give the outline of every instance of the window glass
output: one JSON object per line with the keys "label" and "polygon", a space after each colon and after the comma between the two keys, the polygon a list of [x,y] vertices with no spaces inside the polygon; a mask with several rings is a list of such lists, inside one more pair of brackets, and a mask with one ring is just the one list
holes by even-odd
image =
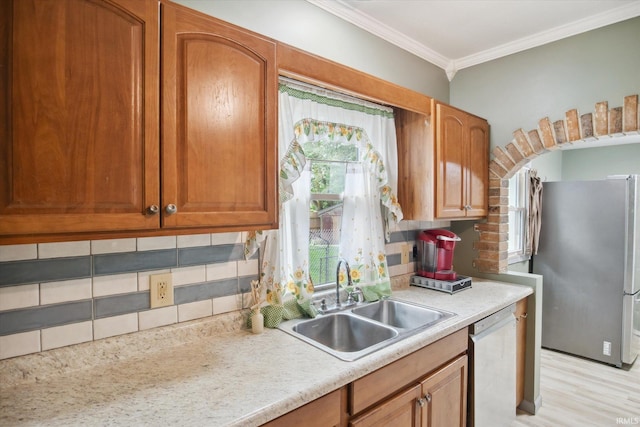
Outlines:
{"label": "window glass", "polygon": [[529,166],[527,165],[518,171],[509,181],[509,239],[508,241],[509,263],[519,262],[528,259],[526,248],[528,224],[529,174]]}
{"label": "window glass", "polygon": [[309,241],[309,271],[317,292],[335,285],[335,269],[337,261],[341,234],[341,227],[343,207],[342,197],[345,187],[345,176],[348,164],[358,160],[358,148],[354,145],[336,143],[325,139],[324,140],[309,142],[302,145],[311,173],[311,199],[309,209],[310,220]]}

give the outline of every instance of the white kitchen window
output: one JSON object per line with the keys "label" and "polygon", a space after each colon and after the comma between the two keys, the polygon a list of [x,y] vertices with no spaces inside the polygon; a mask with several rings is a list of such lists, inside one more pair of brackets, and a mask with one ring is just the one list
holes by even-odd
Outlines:
{"label": "white kitchen window", "polygon": [[337,144],[325,140],[301,144],[307,159],[306,167],[311,171],[309,218],[309,274],[313,281],[316,293],[324,291],[335,290],[336,273],[335,268],[338,259],[342,235],[341,231],[342,217],[344,210],[344,195],[347,170],[350,164],[358,161],[359,155],[357,146],[353,145]]}
{"label": "white kitchen window", "polygon": [[526,165],[517,172],[509,181],[509,219],[508,260],[510,264],[527,260],[529,259],[530,255],[527,250],[528,229],[529,215],[529,176],[530,166]]}
{"label": "white kitchen window", "polygon": [[[395,124],[391,108],[287,79],[282,77],[279,89],[279,115],[278,150],[280,158],[279,188],[280,202],[279,229],[250,233],[245,246],[245,257],[251,257],[261,244],[264,249],[261,264],[261,284],[266,287],[265,303],[260,308],[267,326],[276,325],[278,321],[304,315],[315,316],[317,310],[313,305],[313,295],[319,288],[335,286],[336,262],[339,256],[349,263],[350,284],[360,288],[365,299],[371,301],[390,294],[391,288],[384,241],[389,235],[391,225],[402,220],[402,212],[395,195],[397,186],[397,158]],[[340,284],[345,285],[347,268],[340,270]]]}

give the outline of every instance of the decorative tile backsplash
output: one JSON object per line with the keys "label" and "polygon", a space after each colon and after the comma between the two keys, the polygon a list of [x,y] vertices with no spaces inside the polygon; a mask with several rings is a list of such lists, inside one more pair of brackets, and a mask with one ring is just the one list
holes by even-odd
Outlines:
{"label": "decorative tile backsplash", "polygon": [[[0,359],[12,357],[172,324],[244,309],[250,281],[258,277],[258,258],[244,260],[243,243],[247,233],[220,233],[183,236],[174,236],[0,246]],[[448,226],[449,222],[431,223],[404,221],[391,235],[391,240],[387,245],[387,258],[391,276],[411,273],[414,268],[413,258],[408,264],[401,264],[402,245],[414,243],[416,232],[421,229]],[[172,272],[174,287],[174,305],[151,310],[149,300],[149,274]]]}

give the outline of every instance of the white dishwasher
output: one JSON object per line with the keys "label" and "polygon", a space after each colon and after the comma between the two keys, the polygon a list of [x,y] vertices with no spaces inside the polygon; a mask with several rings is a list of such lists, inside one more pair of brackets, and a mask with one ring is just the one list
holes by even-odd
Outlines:
{"label": "white dishwasher", "polygon": [[516,339],[515,304],[511,305],[481,320],[470,326],[470,350],[471,360],[469,372],[469,426],[474,427],[485,427],[508,426],[515,420],[516,410]]}

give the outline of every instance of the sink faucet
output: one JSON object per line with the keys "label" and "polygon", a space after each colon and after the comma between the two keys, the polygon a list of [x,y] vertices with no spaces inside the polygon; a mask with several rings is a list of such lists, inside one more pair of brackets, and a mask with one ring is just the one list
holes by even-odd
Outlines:
{"label": "sink faucet", "polygon": [[350,267],[347,261],[343,258],[339,258],[336,269],[336,308],[341,308],[340,297],[340,283],[339,276],[340,268],[341,264],[345,264],[348,283],[347,286],[352,286],[352,281],[350,271]]}

